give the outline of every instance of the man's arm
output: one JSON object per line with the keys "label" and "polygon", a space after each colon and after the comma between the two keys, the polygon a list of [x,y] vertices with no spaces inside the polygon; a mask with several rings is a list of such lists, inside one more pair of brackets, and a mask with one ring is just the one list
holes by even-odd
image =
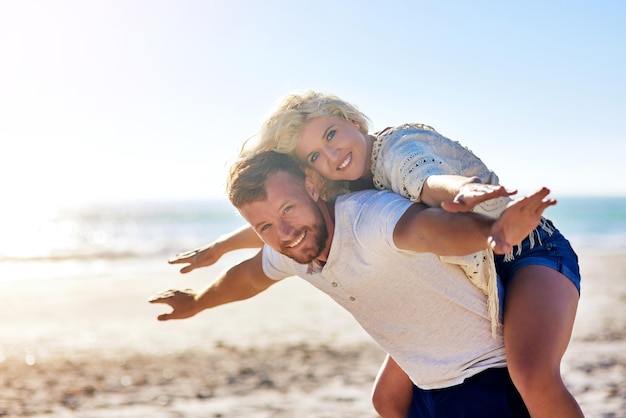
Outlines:
{"label": "man's arm", "polygon": [[188,264],[179,270],[182,273],[187,273],[193,271],[194,269],[211,265],[218,261],[225,253],[239,249],[250,248],[262,248],[263,242],[252,228],[247,223],[246,225],[220,237],[211,243],[193,250],[178,254],[167,262],[170,264]]}
{"label": "man's arm", "polygon": [[202,291],[198,292],[191,290],[168,290],[157,294],[149,299],[149,303],[163,303],[169,305],[173,310],[169,313],[159,315],[158,320],[163,321],[171,319],[182,319],[191,317],[204,310],[228,303],[250,298],[262,292],[278,281],[271,279],[264,274],[262,266],[262,249],[255,256],[236,265],[223,272],[215,281]]}
{"label": "man's arm", "polygon": [[498,219],[492,219],[476,213],[450,213],[438,208],[427,208],[420,204],[413,205],[405,212],[396,225],[394,231],[394,243],[400,248],[420,252],[430,252],[440,255],[463,255],[468,254],[491,247],[496,254],[504,254],[510,251],[513,245],[519,244],[539,223],[544,210],[548,207],[556,204],[555,200],[546,198],[549,193],[548,188],[543,188],[531,195],[512,201]]}

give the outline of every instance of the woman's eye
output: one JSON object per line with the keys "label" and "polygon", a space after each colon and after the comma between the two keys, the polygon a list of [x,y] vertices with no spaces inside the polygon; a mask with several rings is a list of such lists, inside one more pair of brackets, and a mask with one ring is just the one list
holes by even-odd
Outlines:
{"label": "woman's eye", "polygon": [[266,231],[270,226],[270,224],[264,224],[261,228],[261,232]]}
{"label": "woman's eye", "polygon": [[310,157],[310,163],[314,163],[319,157],[319,152],[317,152],[313,153]]}
{"label": "woman's eye", "polygon": [[336,130],[332,130],[327,133],[326,140],[329,141],[335,136],[336,132]]}

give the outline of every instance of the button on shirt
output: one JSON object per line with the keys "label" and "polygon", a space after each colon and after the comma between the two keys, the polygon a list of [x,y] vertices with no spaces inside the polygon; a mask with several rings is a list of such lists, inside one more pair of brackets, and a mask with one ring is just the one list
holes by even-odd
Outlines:
{"label": "button on shirt", "polygon": [[299,264],[266,246],[263,250],[263,270],[268,277],[278,280],[294,275],[303,278],[330,296],[350,313],[387,353],[391,354],[417,385],[425,389],[443,388],[462,383],[467,378],[488,368],[506,366],[503,341],[500,334],[493,338],[487,308],[486,295],[470,283],[460,267],[444,263],[434,254],[399,250],[393,242],[393,230],[398,220],[412,203],[393,192],[368,190],[338,197],[335,208],[335,229],[328,259],[321,271],[308,274],[306,265]]}

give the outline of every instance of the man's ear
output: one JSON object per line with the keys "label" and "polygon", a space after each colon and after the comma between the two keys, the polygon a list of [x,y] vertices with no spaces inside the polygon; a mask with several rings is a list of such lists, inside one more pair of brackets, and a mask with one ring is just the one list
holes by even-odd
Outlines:
{"label": "man's ear", "polygon": [[317,202],[320,196],[319,189],[315,182],[314,178],[307,173],[306,177],[305,178],[305,187],[307,192],[312,199]]}

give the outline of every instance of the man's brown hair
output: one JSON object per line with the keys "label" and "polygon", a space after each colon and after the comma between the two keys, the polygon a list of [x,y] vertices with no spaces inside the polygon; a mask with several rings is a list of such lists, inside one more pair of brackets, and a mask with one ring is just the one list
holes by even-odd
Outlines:
{"label": "man's brown hair", "polygon": [[267,198],[265,184],[269,175],[282,171],[293,175],[295,179],[304,183],[305,175],[297,162],[292,159],[289,155],[283,154],[273,151],[267,151],[241,158],[231,165],[227,181],[227,194],[230,201],[236,208],[241,208],[243,205],[262,200]]}

